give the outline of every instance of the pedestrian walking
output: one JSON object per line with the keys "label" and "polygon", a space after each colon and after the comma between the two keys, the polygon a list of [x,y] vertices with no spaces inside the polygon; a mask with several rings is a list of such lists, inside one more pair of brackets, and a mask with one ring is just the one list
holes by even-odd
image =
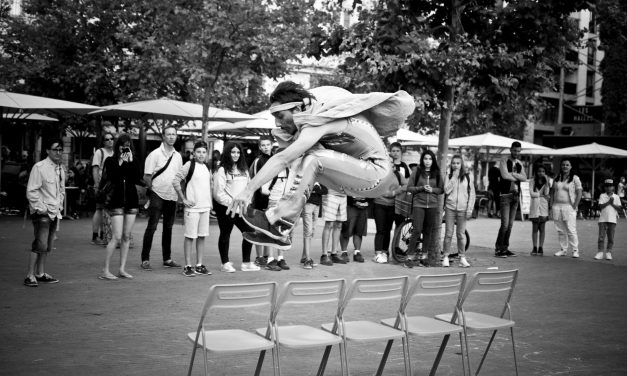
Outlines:
{"label": "pedestrian walking", "polygon": [[[604,183],[605,192],[600,195],[598,203],[599,210],[601,211],[598,224],[599,229],[598,240],[598,251],[594,258],[594,259],[598,260],[602,259],[605,254],[605,260],[612,260],[612,252],[614,241],[614,237],[616,226],[618,219],[618,213],[622,208],[620,197],[614,193],[614,183],[613,179],[606,179]],[[604,243],[607,237],[607,245]]]}
{"label": "pedestrian walking", "polygon": [[33,166],[28,179],[26,194],[29,204],[29,210],[34,229],[35,238],[32,244],[28,266],[28,271],[23,285],[30,287],[37,287],[39,283],[56,283],[60,281],[46,272],[46,259],[53,249],[59,222],[62,217],[63,204],[65,197],[65,171],[61,165],[63,149],[63,142],[58,139],[51,139],[46,144],[47,157]]}
{"label": "pedestrian walking", "polygon": [[542,165],[538,165],[535,170],[535,175],[531,182],[530,197],[530,209],[528,217],[532,223],[532,241],[533,247],[531,253],[532,256],[538,255],[543,256],[543,247],[546,233],[545,229],[545,225],[548,220],[549,216],[550,185],[546,175],[546,168]]}
{"label": "pedestrian walking", "polygon": [[581,181],[578,175],[572,171],[572,165],[569,158],[563,158],[560,164],[560,173],[556,176],[551,191],[552,215],[558,235],[561,250],[553,254],[556,256],[566,256],[569,250],[572,251],[572,257],[577,258],[580,256],[578,246],[578,238],[576,225],[577,213],[583,190]]}

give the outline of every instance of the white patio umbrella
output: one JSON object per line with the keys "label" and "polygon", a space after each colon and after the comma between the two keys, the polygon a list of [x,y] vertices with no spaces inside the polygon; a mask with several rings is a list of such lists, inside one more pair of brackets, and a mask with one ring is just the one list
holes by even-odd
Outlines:
{"label": "white patio umbrella", "polygon": [[525,153],[525,151],[534,150],[540,151],[543,150],[548,152],[553,150],[543,146],[528,142],[522,141],[507,137],[496,135],[490,132],[482,134],[455,138],[449,140],[449,147],[467,147],[484,148],[489,151],[490,148],[501,149],[510,148],[512,143],[516,141],[521,143],[522,152]]}
{"label": "white patio umbrella", "polygon": [[595,176],[597,165],[597,158],[602,159],[611,157],[616,158],[627,158],[627,150],[620,149],[600,144],[593,142],[594,143],[559,149],[555,150],[552,155],[561,156],[574,156],[582,158],[592,158],[592,184],[591,191],[592,197],[594,197],[595,181]]}
{"label": "white patio umbrella", "polygon": [[3,113],[2,116],[4,119],[13,120],[19,120],[40,121],[58,121],[58,119],[51,117],[35,113]]}
{"label": "white patio umbrella", "polygon": [[437,146],[439,142],[439,138],[436,136],[424,135],[404,129],[398,129],[396,136],[398,142],[405,146],[414,145],[433,146]]}
{"label": "white patio umbrella", "polygon": [[[275,123],[275,119],[268,110],[249,115],[254,119],[234,122],[215,122],[207,127],[208,134],[218,137],[225,138],[229,136],[242,137],[269,135],[273,129],[277,128]],[[202,127],[196,124],[192,125],[191,125],[180,128],[183,130],[191,130],[202,131]]]}

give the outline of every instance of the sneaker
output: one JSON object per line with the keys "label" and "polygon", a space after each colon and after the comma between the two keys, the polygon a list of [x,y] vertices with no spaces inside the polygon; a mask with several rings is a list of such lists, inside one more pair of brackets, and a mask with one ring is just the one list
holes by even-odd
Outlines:
{"label": "sneaker", "polygon": [[507,258],[508,256],[503,252],[505,251],[496,251],[494,257],[503,258]]}
{"label": "sneaker", "polygon": [[24,285],[30,287],[38,287],[38,283],[36,279],[32,277],[26,277],[24,281]]}
{"label": "sneaker", "polygon": [[106,240],[102,239],[95,239],[91,241],[91,244],[100,246],[104,246],[108,245],[108,242]]}
{"label": "sneaker", "polygon": [[308,259],[306,257],[302,257],[300,260],[300,264],[304,264]]}
{"label": "sneaker", "polygon": [[149,261],[148,260],[144,260],[143,262],[142,260],[141,267],[142,269],[147,271],[151,271],[152,269]]}
{"label": "sneaker", "polygon": [[285,260],[286,259],[282,259],[278,261],[278,265],[281,269],[286,270],[290,270],[290,268],[287,264]]}
{"label": "sneaker", "polygon": [[256,258],[254,262],[254,263],[259,266],[263,266],[267,265],[267,256],[261,256]]}
{"label": "sneaker", "polygon": [[268,220],[264,212],[256,209],[250,209],[243,213],[241,218],[257,232],[260,232],[274,239],[284,239],[289,233],[293,226],[288,226],[280,221],[273,225]]}
{"label": "sneaker", "polygon": [[283,269],[278,265],[278,261],[275,259],[266,264],[265,267],[266,270],[277,271],[282,271]]}
{"label": "sneaker", "polygon": [[567,253],[567,251],[561,250],[559,251],[554,253],[554,256],[558,257],[565,256]]}
{"label": "sneaker", "polygon": [[540,256],[543,256],[543,247],[539,247],[538,249],[538,253],[536,253]]}
{"label": "sneaker", "polygon": [[168,260],[163,262],[163,266],[169,268],[176,268],[181,267],[181,265],[172,260]]}
{"label": "sneaker", "polygon": [[240,270],[243,271],[260,271],[261,269],[260,267],[254,264],[254,262],[245,262],[241,264]]}
{"label": "sneaker", "polygon": [[574,250],[572,256],[574,258],[579,258],[580,256],[580,255],[578,250]]}
{"label": "sneaker", "polygon": [[191,267],[193,266],[185,266],[183,269],[183,275],[185,275],[187,277],[195,277],[196,273],[195,273],[193,268]]}
{"label": "sneaker", "polygon": [[350,261],[350,259],[347,251],[343,251],[345,252],[342,252],[340,257],[346,262],[344,263],[349,263]]}
{"label": "sneaker", "polygon": [[257,232],[245,232],[243,235],[244,239],[253,244],[272,247],[281,250],[289,250],[291,247],[291,240],[287,237],[280,239],[273,238],[263,233]]}
{"label": "sneaker", "polygon": [[388,261],[387,254],[382,252],[380,253],[376,253],[374,257],[374,261],[377,263],[381,264],[388,263]]}
{"label": "sneaker", "polygon": [[323,265],[329,266],[333,266],[333,262],[331,258],[330,258],[328,254],[323,254],[321,257],[321,259],[320,264]]}
{"label": "sneaker", "polygon": [[611,252],[606,252],[605,258],[607,259],[605,260],[613,260]]}
{"label": "sneaker", "polygon": [[339,256],[335,253],[330,254],[331,260],[334,264],[346,264],[346,262],[344,258]]}
{"label": "sneaker", "polygon": [[231,262],[227,262],[227,263],[222,264],[221,269],[222,272],[232,273],[236,272],[236,270]]}
{"label": "sneaker", "polygon": [[594,257],[595,260],[599,260],[603,259],[604,254],[602,253],[604,252],[597,252],[595,256]]}
{"label": "sneaker", "polygon": [[207,275],[211,275],[212,273],[203,265],[198,266],[197,264],[194,269],[195,274]]}
{"label": "sneaker", "polygon": [[354,253],[353,257],[353,261],[361,263],[364,263],[365,260],[361,254],[361,252],[356,252],[358,253]]}
{"label": "sneaker", "polygon": [[450,265],[448,256],[444,256],[444,258],[442,260],[442,267],[449,267]]}
{"label": "sneaker", "polygon": [[306,269],[313,269],[314,263],[313,259],[309,258],[308,260],[307,258],[303,264],[303,268]]}
{"label": "sneaker", "polygon": [[408,259],[403,263],[403,267],[410,268],[414,268],[412,267],[418,266],[420,265],[419,261],[414,260],[410,259]]}
{"label": "sneaker", "polygon": [[461,256],[463,257],[460,257],[460,266],[466,268],[471,266],[468,262],[465,257]]}
{"label": "sneaker", "polygon": [[37,282],[53,284],[59,282],[59,280],[54,278],[50,275],[46,273],[45,273],[41,276],[35,276]]}
{"label": "sneaker", "polygon": [[534,256],[536,256],[538,254],[538,250],[537,247],[533,247],[532,252],[531,250],[531,255]]}
{"label": "sneaker", "polygon": [[517,254],[509,250],[505,250],[501,252],[507,257],[516,257],[517,255]]}

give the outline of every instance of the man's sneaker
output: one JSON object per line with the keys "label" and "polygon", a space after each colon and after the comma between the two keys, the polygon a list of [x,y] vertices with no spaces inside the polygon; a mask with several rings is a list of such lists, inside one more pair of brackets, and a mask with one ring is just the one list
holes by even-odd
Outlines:
{"label": "man's sneaker", "polygon": [[163,266],[169,268],[176,268],[181,267],[181,265],[172,260],[168,260],[163,262]]}
{"label": "man's sneaker", "polygon": [[290,268],[287,264],[285,260],[286,259],[282,259],[278,261],[278,265],[281,269],[286,270],[290,270]]}
{"label": "man's sneaker", "polygon": [[232,273],[236,272],[236,270],[231,262],[227,262],[227,263],[222,264],[221,269],[222,272]]}
{"label": "man's sneaker", "polygon": [[308,259],[306,257],[302,257],[300,260],[300,264],[304,264]]}
{"label": "man's sneaker", "polygon": [[509,250],[503,250],[502,253],[507,257],[516,257],[517,255],[517,254]]}
{"label": "man's sneaker", "polygon": [[449,259],[448,256],[444,256],[444,258],[442,260],[442,267],[449,267],[450,265]]}
{"label": "man's sneaker", "polygon": [[382,252],[375,254],[374,258],[373,258],[376,263],[385,264],[383,263],[388,263],[388,258],[386,253]]}
{"label": "man's sneaker", "polygon": [[187,276],[188,277],[195,277],[196,274],[191,266],[185,266],[183,269],[183,275]]}
{"label": "man's sneaker", "polygon": [[533,247],[532,252],[531,250],[531,255],[534,256],[536,256],[538,254],[538,250],[537,247]]}
{"label": "man's sneaker", "polygon": [[38,287],[38,283],[36,279],[32,277],[27,277],[24,281],[24,285],[30,287]]}
{"label": "man's sneaker", "polygon": [[91,244],[102,246],[104,246],[108,245],[108,242],[106,240],[102,239],[95,239],[91,241]]}
{"label": "man's sneaker", "polygon": [[342,252],[340,257],[346,262],[344,263],[349,263],[350,261],[350,259],[347,251],[343,251],[345,252]]}
{"label": "man's sneaker", "polygon": [[540,256],[543,256],[543,247],[539,247],[538,250],[537,254]]}
{"label": "man's sneaker", "polygon": [[272,247],[281,250],[289,250],[291,247],[291,242],[289,238],[277,239],[270,237],[263,233],[257,232],[246,232],[242,235],[244,239],[253,244]]}
{"label": "man's sneaker", "polygon": [[323,254],[321,257],[321,259],[320,264],[323,265],[329,266],[333,266],[333,262],[329,256],[328,254]]}
{"label": "man's sneaker", "polygon": [[266,270],[277,271],[282,271],[282,268],[278,265],[278,261],[275,259],[266,264],[265,267]]}
{"label": "man's sneaker", "polygon": [[331,256],[331,261],[335,264],[346,264],[346,263],[345,259],[339,256],[335,253],[332,253]]}
{"label": "man's sneaker", "polygon": [[607,259],[605,260],[613,260],[611,252],[606,252],[605,258]]}
{"label": "man's sneaker", "polygon": [[562,250],[559,251],[554,253],[554,256],[558,257],[565,256],[566,256],[567,252],[568,251]]}
{"label": "man's sneaker", "polygon": [[466,268],[471,266],[468,262],[465,257],[461,256],[463,257],[460,257],[460,266]]}
{"label": "man's sneaker", "polygon": [[254,264],[254,262],[245,262],[241,264],[240,270],[243,271],[260,271],[261,269],[260,267]]}
{"label": "man's sneaker", "polygon": [[574,258],[579,258],[580,256],[580,255],[578,250],[574,250],[572,256]]}
{"label": "man's sneaker", "polygon": [[314,263],[313,259],[309,258],[308,260],[307,258],[303,264],[303,268],[306,269],[313,269]]}
{"label": "man's sneaker", "polygon": [[144,260],[143,262],[142,260],[141,267],[142,269],[147,271],[151,271],[152,269],[149,261],[148,260]]}
{"label": "man's sneaker", "polygon": [[258,258],[257,256],[254,262],[254,263],[259,266],[263,266],[267,265],[267,256],[259,256]]}
{"label": "man's sneaker", "polygon": [[35,277],[37,281],[38,282],[52,284],[57,283],[60,281],[58,279],[54,278],[50,275],[46,273],[45,273],[41,276],[37,276]]}
{"label": "man's sneaker", "polygon": [[361,256],[361,252],[355,252],[353,256],[353,261],[357,262],[362,263],[365,261],[362,255]]}
{"label": "man's sneaker", "polygon": [[595,260],[599,260],[603,259],[604,254],[602,253],[604,252],[597,252],[595,256],[594,257]]}
{"label": "man's sneaker", "polygon": [[195,274],[207,275],[211,275],[212,273],[203,265],[196,265],[194,269]]}
{"label": "man's sneaker", "polygon": [[506,251],[496,251],[494,256],[500,258],[506,258],[508,257],[506,253],[504,252]]}
{"label": "man's sneaker", "polygon": [[274,225],[269,222],[264,212],[256,209],[250,209],[243,213],[241,218],[257,232],[260,232],[274,239],[280,239],[284,238],[288,235],[292,228],[284,225],[281,221]]}

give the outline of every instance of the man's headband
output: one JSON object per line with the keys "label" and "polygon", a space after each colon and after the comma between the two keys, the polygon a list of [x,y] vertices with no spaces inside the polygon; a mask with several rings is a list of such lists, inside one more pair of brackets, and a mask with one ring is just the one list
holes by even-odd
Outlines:
{"label": "man's headband", "polygon": [[303,105],[307,105],[311,104],[311,99],[309,98],[304,98],[303,101],[298,101],[285,103],[276,105],[269,108],[270,113],[273,113],[281,111],[287,110]]}

